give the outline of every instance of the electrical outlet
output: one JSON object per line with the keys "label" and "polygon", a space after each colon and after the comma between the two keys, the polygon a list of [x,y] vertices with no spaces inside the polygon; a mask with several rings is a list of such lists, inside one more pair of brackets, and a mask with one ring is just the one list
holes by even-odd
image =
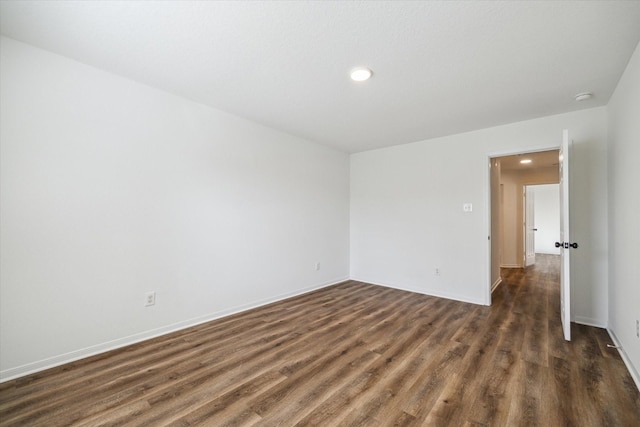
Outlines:
{"label": "electrical outlet", "polygon": [[156,295],[155,291],[150,292],[146,293],[145,298],[145,307],[151,306],[155,305]]}
{"label": "electrical outlet", "polygon": [[637,338],[640,338],[640,320],[636,320],[636,334]]}
{"label": "electrical outlet", "polygon": [[440,276],[440,270],[439,268],[435,268],[435,274],[436,276]]}

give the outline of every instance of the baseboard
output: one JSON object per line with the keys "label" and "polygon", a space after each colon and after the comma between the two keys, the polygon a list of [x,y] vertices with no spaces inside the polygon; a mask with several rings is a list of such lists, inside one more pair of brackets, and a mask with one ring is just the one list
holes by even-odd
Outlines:
{"label": "baseboard", "polygon": [[476,300],[463,296],[452,294],[433,292],[427,290],[416,288],[409,287],[401,285],[386,283],[382,283],[362,278],[351,277],[351,281],[352,280],[374,285],[411,292],[441,298],[457,301],[461,302],[468,303],[479,305],[487,305],[484,301],[480,300]]}
{"label": "baseboard", "polygon": [[640,376],[638,372],[628,356],[621,345],[615,334],[611,329],[607,328],[607,332],[608,332],[621,357],[627,368],[635,384],[640,392]]}
{"label": "baseboard", "polygon": [[607,328],[607,326],[606,322],[596,319],[594,319],[586,317],[578,316],[574,316],[571,321],[575,323],[584,325],[589,326],[601,328]]}
{"label": "baseboard", "polygon": [[500,267],[503,268],[522,268],[522,265],[518,264],[501,264]]}
{"label": "baseboard", "polygon": [[491,293],[493,293],[502,282],[502,278],[500,277],[492,284],[491,289]]}
{"label": "baseboard", "polygon": [[161,336],[227,316],[245,311],[327,287],[349,280],[348,276],[283,294],[239,306],[190,319],[103,343],[37,361],[20,366],[0,371],[0,383],[8,381],[68,363],[113,350]]}

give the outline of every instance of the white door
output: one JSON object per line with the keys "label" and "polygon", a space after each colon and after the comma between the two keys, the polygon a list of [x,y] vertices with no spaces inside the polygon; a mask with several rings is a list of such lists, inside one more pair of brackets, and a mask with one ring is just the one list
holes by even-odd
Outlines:
{"label": "white door", "polygon": [[565,341],[571,341],[571,336],[570,321],[571,317],[570,308],[570,248],[569,205],[569,156],[570,144],[568,130],[563,130],[563,138],[559,156],[560,180],[560,242],[556,242],[556,246],[560,246],[561,262],[561,269],[560,273],[561,283],[561,317]]}
{"label": "white door", "polygon": [[535,264],[535,228],[534,201],[535,203],[534,194],[535,194],[533,188],[529,186],[524,186],[524,205],[525,217],[524,221],[525,239],[525,267],[530,266]]}

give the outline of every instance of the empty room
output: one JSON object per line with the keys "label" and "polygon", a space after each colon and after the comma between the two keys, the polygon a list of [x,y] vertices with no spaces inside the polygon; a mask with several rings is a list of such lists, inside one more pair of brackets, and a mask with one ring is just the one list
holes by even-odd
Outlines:
{"label": "empty room", "polygon": [[402,426],[639,426],[640,422],[640,230],[637,223],[640,195],[640,1],[2,1],[0,10],[0,426]]}

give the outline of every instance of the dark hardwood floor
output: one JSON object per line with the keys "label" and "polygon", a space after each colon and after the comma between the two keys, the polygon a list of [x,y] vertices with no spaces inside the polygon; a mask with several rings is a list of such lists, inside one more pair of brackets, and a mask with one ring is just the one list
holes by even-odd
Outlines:
{"label": "dark hardwood floor", "polygon": [[0,424],[36,426],[96,425],[175,426],[315,425],[374,426],[640,426],[640,395],[616,350],[606,348],[611,342],[606,330],[572,324],[573,342],[563,341],[559,315],[558,260],[552,256],[541,256],[532,268],[503,270],[504,282],[494,293],[492,307],[478,306],[351,281],[177,332],[169,335],[0,384]]}

